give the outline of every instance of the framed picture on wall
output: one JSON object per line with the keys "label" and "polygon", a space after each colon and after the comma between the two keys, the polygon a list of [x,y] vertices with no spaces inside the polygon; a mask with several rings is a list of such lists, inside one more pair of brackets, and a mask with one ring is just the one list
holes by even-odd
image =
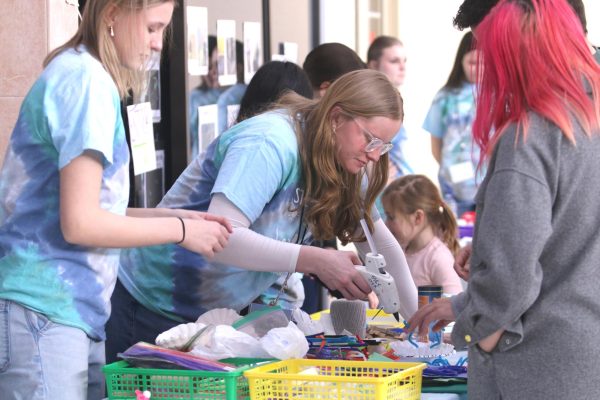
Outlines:
{"label": "framed picture on wall", "polygon": [[217,37],[218,59],[218,78],[220,86],[227,86],[235,84],[237,81],[236,42],[236,24],[235,20],[217,20]]}
{"label": "framed picture on wall", "polygon": [[187,6],[186,10],[187,40],[188,66],[188,73],[191,75],[206,75],[208,72],[209,61],[208,46],[208,28],[207,7]]}
{"label": "framed picture on wall", "polygon": [[202,106],[198,107],[198,154],[202,154],[213,140],[218,136],[218,107],[215,103],[210,105]]}
{"label": "framed picture on wall", "polygon": [[244,53],[244,82],[248,84],[258,69],[262,65],[263,57],[261,35],[261,24],[257,22],[243,22],[243,29]]}

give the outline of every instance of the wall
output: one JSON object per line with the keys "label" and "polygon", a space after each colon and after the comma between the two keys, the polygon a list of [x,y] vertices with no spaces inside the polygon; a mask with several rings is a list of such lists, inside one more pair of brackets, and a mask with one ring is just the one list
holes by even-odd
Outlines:
{"label": "wall", "polygon": [[294,42],[298,44],[298,64],[302,65],[306,56],[311,49],[311,5],[309,0],[270,0],[270,24],[271,54],[279,54],[278,44],[281,42]]}
{"label": "wall", "polygon": [[339,42],[353,49],[357,49],[356,38],[356,8],[348,6],[348,0],[320,0],[320,8],[319,12],[321,17],[320,22],[320,43]]}
{"label": "wall", "polygon": [[77,8],[67,4],[66,0],[2,0],[3,10],[0,14],[0,78],[0,165],[4,158],[8,140],[17,119],[20,104],[42,69],[42,63],[48,51],[67,40],[77,29]]}
{"label": "wall", "polygon": [[[463,0],[399,0],[398,7],[398,19],[399,37],[404,43],[407,53],[406,81],[400,90],[404,100],[405,124],[409,137],[407,144],[407,156],[416,173],[421,173],[430,177],[436,183],[438,166],[431,155],[430,135],[421,128],[424,119],[434,95],[445,82],[452,67],[457,47],[464,33],[455,29],[452,24],[452,19]],[[435,13],[430,12],[435,9]]]}
{"label": "wall", "polygon": [[600,1],[596,0],[584,0],[583,2],[585,7],[587,23],[588,33],[588,37],[591,42],[597,46],[600,46]]}

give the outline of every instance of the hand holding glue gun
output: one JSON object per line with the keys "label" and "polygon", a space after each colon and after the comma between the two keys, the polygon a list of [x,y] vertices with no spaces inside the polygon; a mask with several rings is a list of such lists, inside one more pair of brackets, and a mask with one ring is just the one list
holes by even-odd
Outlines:
{"label": "hand holding glue gun", "polygon": [[383,255],[377,253],[372,237],[365,220],[361,218],[360,222],[368,242],[371,252],[367,253],[365,257],[365,266],[360,265],[355,267],[367,281],[369,285],[378,298],[380,308],[387,313],[393,315],[399,321],[400,302],[396,285],[393,277],[385,271],[386,263]]}

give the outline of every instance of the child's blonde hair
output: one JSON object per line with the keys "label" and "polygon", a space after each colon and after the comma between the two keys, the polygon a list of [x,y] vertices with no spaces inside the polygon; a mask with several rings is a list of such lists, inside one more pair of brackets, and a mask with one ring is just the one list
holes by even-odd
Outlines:
{"label": "child's blonde hair", "polygon": [[382,203],[385,209],[394,212],[398,212],[404,215],[410,215],[420,209],[423,210],[429,222],[433,227],[435,232],[451,251],[455,257],[459,249],[459,245],[457,237],[457,225],[455,217],[453,213],[446,203],[442,199],[439,190],[431,180],[423,175],[406,175],[395,180],[387,186],[382,196]]}

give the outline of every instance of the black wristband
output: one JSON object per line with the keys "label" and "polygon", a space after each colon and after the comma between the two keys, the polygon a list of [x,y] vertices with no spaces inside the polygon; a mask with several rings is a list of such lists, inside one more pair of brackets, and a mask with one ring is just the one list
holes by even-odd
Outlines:
{"label": "black wristband", "polygon": [[185,224],[182,218],[180,217],[175,217],[177,218],[181,221],[182,229],[182,237],[180,241],[175,243],[176,244],[178,245],[182,243],[185,239],[186,235]]}

